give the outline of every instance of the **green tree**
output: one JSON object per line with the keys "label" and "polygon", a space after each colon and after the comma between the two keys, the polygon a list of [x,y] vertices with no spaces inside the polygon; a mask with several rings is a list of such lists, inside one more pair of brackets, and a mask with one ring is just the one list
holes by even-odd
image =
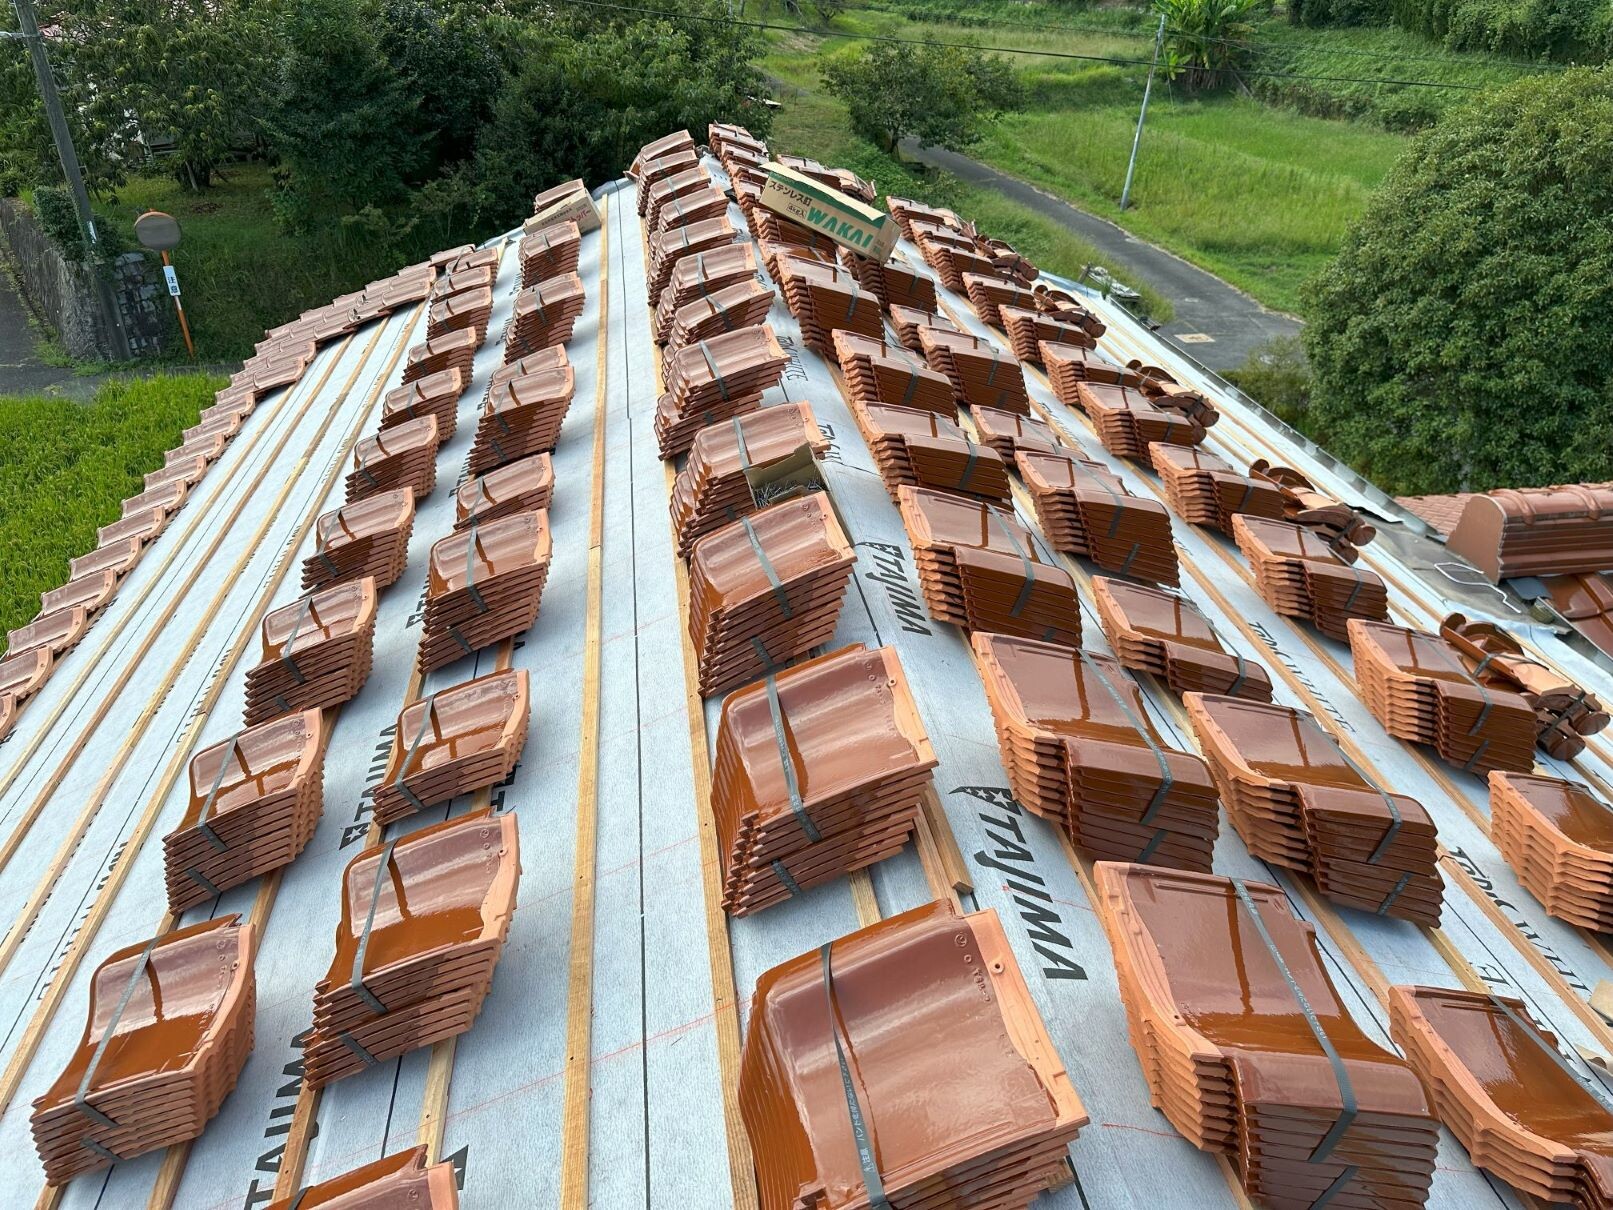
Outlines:
{"label": "green tree", "polygon": [[875,43],[835,57],[821,72],[826,89],[846,103],[852,129],[888,152],[895,152],[902,139],[915,138],[920,144],[962,148],[980,141],[988,124],[1005,112],[1024,106],[1024,89],[1008,60],[942,44]]}
{"label": "green tree", "polygon": [[1316,379],[1309,415],[1319,439],[1391,491],[1414,493],[1613,478],[1613,99],[1613,69],[1578,69],[1525,79],[1448,116],[1414,142],[1391,172],[1337,257],[1307,288],[1305,339]]}
{"label": "green tree", "polygon": [[1164,65],[1168,78],[1180,78],[1189,90],[1218,87],[1230,81],[1252,55],[1252,40],[1257,32],[1254,18],[1270,8],[1269,0],[1156,0],[1156,10],[1165,17]]}
{"label": "green tree", "polygon": [[351,214],[400,200],[423,151],[413,119],[419,100],[386,52],[384,12],[379,0],[297,0],[285,7],[279,29],[284,48],[264,125],[281,160],[281,185],[276,198],[277,212],[288,227],[299,229],[320,218]]}
{"label": "green tree", "polygon": [[430,180],[445,167],[468,158],[472,153],[477,132],[489,116],[506,74],[495,47],[495,36],[477,8],[436,0],[385,0],[381,49],[415,101],[408,114],[409,128],[420,152],[414,170],[415,180]]}

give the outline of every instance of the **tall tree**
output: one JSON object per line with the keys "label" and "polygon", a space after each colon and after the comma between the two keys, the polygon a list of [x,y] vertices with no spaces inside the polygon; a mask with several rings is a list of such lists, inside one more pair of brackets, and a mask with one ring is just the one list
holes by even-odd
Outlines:
{"label": "tall tree", "polygon": [[1310,417],[1321,440],[1391,490],[1412,493],[1613,478],[1613,128],[1613,68],[1579,69],[1525,79],[1447,116],[1413,143],[1394,167],[1334,262],[1307,287],[1305,339],[1316,377]]}
{"label": "tall tree", "polygon": [[846,102],[852,128],[888,152],[895,152],[903,139],[913,138],[923,144],[962,148],[979,141],[989,121],[1024,104],[1023,90],[1008,60],[955,46],[878,42],[835,57],[821,73],[826,89]]}

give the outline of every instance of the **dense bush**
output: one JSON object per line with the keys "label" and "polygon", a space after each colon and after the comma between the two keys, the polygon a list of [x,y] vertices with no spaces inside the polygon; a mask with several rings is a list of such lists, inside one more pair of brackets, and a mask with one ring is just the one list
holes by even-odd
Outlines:
{"label": "dense bush", "polygon": [[894,152],[903,139],[914,138],[921,144],[963,148],[981,140],[987,122],[1024,104],[1024,90],[1008,60],[955,46],[877,43],[838,55],[825,66],[822,76],[826,90],[846,103],[852,129],[888,152]]}
{"label": "dense bush", "polygon": [[1306,344],[1315,376],[1310,427],[1333,451],[1396,492],[1419,493],[1613,477],[1613,204],[1613,68],[1568,70],[1521,81],[1446,117],[1412,144],[1351,233],[1337,259],[1306,288]]}
{"label": "dense bush", "polygon": [[1273,338],[1251,351],[1241,367],[1227,372],[1226,377],[1242,391],[1286,423],[1298,429],[1305,430],[1308,423],[1307,413],[1312,391],[1312,376],[1301,338],[1294,336]]}
{"label": "dense bush", "polygon": [[1289,0],[1288,7],[1290,21],[1295,24],[1309,26],[1346,26],[1386,24],[1391,19],[1394,0]]}
{"label": "dense bush", "polygon": [[1156,0],[1156,8],[1165,18],[1164,62],[1168,78],[1180,79],[1190,91],[1221,86],[1235,78],[1236,70],[1252,57],[1251,44],[1256,32],[1255,20],[1269,11],[1269,0]]}
{"label": "dense bush", "polygon": [[1613,25],[1607,0],[1393,0],[1393,20],[1403,28],[1442,40],[1452,50],[1483,51],[1525,58],[1543,58],[1561,62],[1595,62],[1609,57],[1608,34]]}

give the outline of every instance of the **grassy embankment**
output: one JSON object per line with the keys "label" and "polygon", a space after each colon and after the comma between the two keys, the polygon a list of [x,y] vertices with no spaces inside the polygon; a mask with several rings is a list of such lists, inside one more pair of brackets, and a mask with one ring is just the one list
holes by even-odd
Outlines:
{"label": "grassy embankment", "polygon": [[[1530,67],[1443,53],[1434,45],[1392,29],[1312,31],[1273,21],[1261,28],[1257,68],[1272,75],[1249,78],[1260,96],[1282,99],[1281,105],[1234,93],[1193,97],[1168,82],[1156,83],[1128,211],[1117,207],[1147,67],[1013,53],[1031,93],[1028,108],[1003,119],[971,154],[1093,212],[1122,222],[1129,230],[1214,272],[1277,310],[1298,311],[1300,284],[1334,255],[1351,223],[1407,142],[1407,135],[1387,127],[1431,119],[1440,107],[1467,99],[1469,92],[1279,79],[1277,73],[1432,80],[1489,85],[1517,77]],[[985,4],[924,5],[908,0],[909,14],[861,9],[840,15],[834,28],[844,34],[878,34],[1143,61],[1152,48],[1145,15],[1135,10],[1093,10],[1072,14],[1048,4]],[[844,136],[816,78],[823,58],[854,46],[852,38],[775,34],[768,70],[806,95],[788,97],[778,126],[807,150]],[[915,18],[912,10],[943,12],[948,19]],[[1367,55],[1420,55],[1392,61]]]}
{"label": "grassy embankment", "polygon": [[83,405],[59,399],[0,396],[0,499],[5,501],[0,523],[0,632],[22,626],[38,612],[39,594],[68,580],[68,560],[96,547],[96,529],[119,518],[122,499],[142,491],[142,475],[163,465],[165,451],[179,444],[182,430],[192,425],[226,380],[208,375],[188,374],[114,380],[101,387],[91,404]]}

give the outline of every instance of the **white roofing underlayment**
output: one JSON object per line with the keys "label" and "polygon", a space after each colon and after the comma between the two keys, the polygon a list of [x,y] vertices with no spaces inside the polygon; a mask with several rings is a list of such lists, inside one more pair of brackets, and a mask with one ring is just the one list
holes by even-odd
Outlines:
{"label": "white roofing underlayment", "polygon": [[[309,1096],[300,1086],[298,1035],[310,1025],[313,987],[331,961],[342,869],[365,841],[369,787],[381,771],[414,666],[428,549],[455,521],[447,483],[419,503],[405,579],[381,596],[371,679],[340,713],[326,763],[324,816],[308,849],[274,881],[237,888],[184,921],[237,911],[260,921],[256,1042],[237,1089],[195,1143],[90,1174],[47,1196],[62,1207],[249,1207],[268,1203],[289,1143],[307,1184],[430,1139],[460,1167],[466,1207],[559,1207],[565,1153],[595,1206],[719,1207],[734,1204],[724,1093],[738,1072],[720,1043],[729,1012],[714,960],[726,932],[741,1023],[758,974],[861,925],[931,900],[934,873],[914,850],[758,915],[727,923],[706,897],[696,777],[719,707],[691,696],[667,502],[670,482],[650,425],[660,389],[633,184],[620,180],[599,191],[605,226],[582,241],[587,304],[569,347],[577,392],[554,458],[553,560],[538,622],[508,655],[532,676],[532,724],[521,767],[492,801],[519,814],[524,869],[513,926],[483,1014],[456,1043],[410,1054]],[[262,612],[295,600],[315,516],[339,504],[352,444],[375,429],[379,403],[426,324],[422,306],[324,348],[296,386],[264,402],[0,749],[0,839],[38,802],[43,812],[0,871],[0,920],[32,921],[0,954],[0,1056],[23,1074],[0,1120],[0,1203],[28,1206],[44,1185],[27,1115],[79,1042],[94,966],[113,950],[150,937],[165,911],[161,838],[186,811],[189,754],[236,731]],[[833,645],[859,641],[897,647],[940,762],[935,785],[974,891],[962,903],[1000,912],[1037,1004],[1092,1120],[1070,1152],[1076,1179],[1037,1205],[1168,1210],[1242,1203],[1223,1164],[1185,1143],[1153,1108],[1129,1041],[1109,952],[1079,870],[1051,825],[1014,805],[965,636],[925,614],[906,534],[835,381],[780,300],[769,320],[793,360],[767,401],[808,400],[833,445],[825,467],[860,560]],[[1444,925],[1438,932],[1325,904],[1307,884],[1252,859],[1231,827],[1221,829],[1215,871],[1280,884],[1317,933],[1330,970],[1366,1030],[1387,1043],[1384,985],[1472,981],[1523,999],[1589,1078],[1573,1047],[1613,1053],[1613,1033],[1586,1004],[1613,961],[1603,944],[1549,915],[1522,889],[1486,833],[1487,786],[1387,737],[1356,693],[1348,650],[1272,614],[1229,539],[1176,522],[1184,588],[1233,646],[1269,667],[1279,700],[1317,713],[1380,782],[1425,804],[1447,849]],[[1297,467],[1344,500],[1364,501],[1360,485],[1265,421],[1116,307],[1083,299],[1110,327],[1100,346],[1114,358],[1159,364],[1220,401],[1207,446],[1240,466],[1259,456]],[[1439,546],[1389,533],[1361,553],[1388,584],[1396,620],[1431,630],[1453,605]],[[519,279],[515,232],[504,236],[493,320],[440,467],[462,468]],[[1447,1132],[1429,1203],[1444,1210],[1520,1203],[1502,1183],[1477,1172]],[[1091,430],[1027,367],[1032,397],[1088,455],[1109,465],[1138,496],[1161,496],[1155,479],[1102,450]],[[1608,675],[1492,594],[1491,614],[1607,701]],[[1600,736],[1571,769],[1540,755],[1549,772],[1613,786],[1613,741]],[[1193,747],[1180,705],[1145,683],[1153,722],[1176,747]],[[427,675],[424,693],[493,669],[498,648]],[[568,1024],[592,995],[587,1057],[567,1065]],[[958,326],[1007,344],[943,289],[945,307]],[[463,800],[403,819],[394,836],[468,809]],[[1095,615],[1084,601],[1086,645],[1105,646]],[[578,837],[598,850],[578,880]],[[597,782],[590,782],[584,744],[597,740]],[[127,877],[106,878],[130,845]],[[906,242],[896,255],[929,272]]]}

